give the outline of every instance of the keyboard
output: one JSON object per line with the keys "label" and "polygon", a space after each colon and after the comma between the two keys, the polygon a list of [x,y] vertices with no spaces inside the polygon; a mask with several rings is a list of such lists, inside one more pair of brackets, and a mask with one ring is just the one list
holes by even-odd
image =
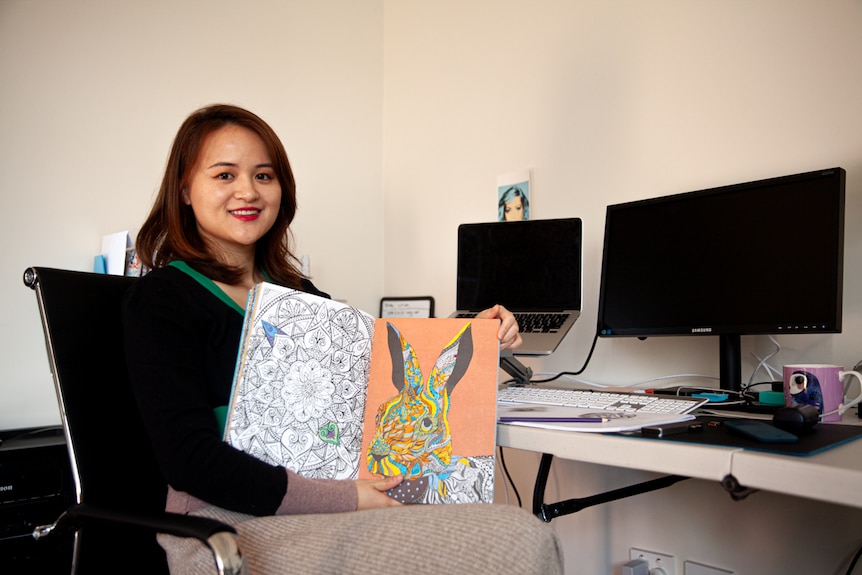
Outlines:
{"label": "keyboard", "polygon": [[537,404],[555,406],[568,406],[609,411],[668,414],[687,414],[705,403],[709,399],[684,396],[672,396],[641,393],[609,392],[589,390],[560,389],[510,386],[497,392],[497,403],[501,405],[522,404]]}
{"label": "keyboard", "polygon": [[[519,331],[523,333],[553,333],[558,331],[569,316],[569,313],[558,313],[554,312],[542,313],[516,312],[513,314],[519,326]],[[471,318],[477,315],[473,312],[456,313],[455,317],[460,318]]]}
{"label": "keyboard", "polygon": [[515,313],[514,316],[518,323],[520,331],[526,333],[550,333],[558,331],[570,314],[562,313]]}

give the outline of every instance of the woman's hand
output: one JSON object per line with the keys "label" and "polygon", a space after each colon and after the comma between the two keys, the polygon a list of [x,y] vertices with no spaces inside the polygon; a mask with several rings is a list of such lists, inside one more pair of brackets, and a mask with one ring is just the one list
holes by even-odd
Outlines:
{"label": "woman's hand", "polygon": [[391,477],[375,479],[367,479],[357,480],[356,483],[358,498],[357,505],[357,510],[361,510],[385,507],[401,506],[401,503],[388,496],[385,492],[395,487],[401,483],[403,476],[399,475]]}
{"label": "woman's hand", "polygon": [[478,313],[476,319],[501,319],[501,324],[498,333],[498,338],[501,344],[501,350],[510,349],[515,349],[521,345],[522,341],[517,322],[514,316],[511,312],[501,305],[498,304],[493,307]]}

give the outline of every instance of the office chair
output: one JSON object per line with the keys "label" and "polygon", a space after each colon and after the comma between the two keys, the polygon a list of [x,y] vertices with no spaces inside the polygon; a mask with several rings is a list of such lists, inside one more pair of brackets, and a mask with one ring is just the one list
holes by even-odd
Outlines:
{"label": "office chair", "polygon": [[215,573],[246,573],[234,528],[212,519],[164,513],[168,485],[161,475],[131,389],[125,359],[121,303],[124,294],[135,278],[34,267],[24,271],[24,283],[36,292],[50,365],[55,385],[75,486],[75,503],[51,525],[37,527],[33,534],[36,539],[58,532],[74,532],[72,573],[133,572],[168,573],[166,556],[154,537],[156,533],[197,538],[213,551]]}

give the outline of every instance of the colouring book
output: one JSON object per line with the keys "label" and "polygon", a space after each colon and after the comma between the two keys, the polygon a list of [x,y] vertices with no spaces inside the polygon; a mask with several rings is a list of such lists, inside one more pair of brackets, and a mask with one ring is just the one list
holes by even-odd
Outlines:
{"label": "colouring book", "polygon": [[453,503],[492,502],[495,460],[496,406],[497,373],[499,365],[498,321],[439,318],[391,318],[376,320],[371,360],[371,373],[366,406],[359,477],[403,475],[405,480],[388,494],[405,503]]}
{"label": "colouring book", "polygon": [[374,319],[366,313],[345,304],[303,292],[267,283],[260,283],[250,292],[238,355],[224,439],[232,445],[269,463],[283,466],[303,476],[338,479],[357,478],[359,465]]}

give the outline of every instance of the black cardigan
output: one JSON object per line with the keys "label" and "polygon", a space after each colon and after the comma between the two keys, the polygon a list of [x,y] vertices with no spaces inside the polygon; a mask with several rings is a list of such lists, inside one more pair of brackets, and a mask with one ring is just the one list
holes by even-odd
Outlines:
{"label": "black cardigan", "polygon": [[[270,465],[224,443],[214,409],[228,405],[245,312],[212,283],[182,266],[158,268],[141,278],[129,289],[124,304],[124,332],[127,361],[133,388],[163,474],[171,487],[223,508],[254,515],[274,514],[287,491],[287,477],[284,468]],[[304,279],[304,291],[327,297]]]}

